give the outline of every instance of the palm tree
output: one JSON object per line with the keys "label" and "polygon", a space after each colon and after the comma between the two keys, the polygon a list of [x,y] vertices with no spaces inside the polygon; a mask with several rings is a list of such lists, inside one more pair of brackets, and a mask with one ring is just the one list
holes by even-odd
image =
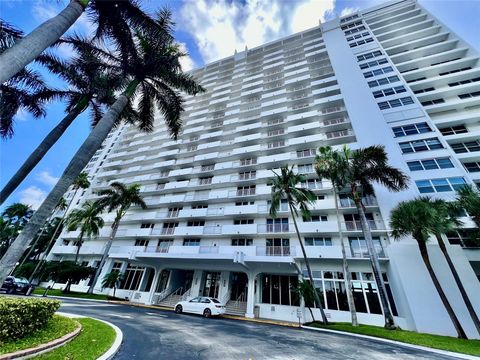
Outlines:
{"label": "palm tree", "polygon": [[111,227],[112,228],[111,233],[93,280],[88,290],[88,293],[93,294],[94,287],[97,281],[106,260],[117,231],[121,220],[129,208],[133,205],[139,206],[143,209],[146,209],[147,207],[140,193],[140,185],[134,184],[127,186],[124,184],[118,182],[114,182],[110,185],[111,189],[102,190],[98,192],[98,195],[103,196],[97,202],[101,208],[107,208],[108,212],[115,210],[115,218]]}
{"label": "palm tree", "polygon": [[[24,68],[4,83],[0,83],[0,137],[4,139],[12,137],[14,133],[14,117],[20,109],[30,113],[36,118],[38,118],[45,115],[45,104],[50,98],[38,99],[37,93],[48,89],[38,72]],[[0,54],[10,47],[23,36],[22,31],[0,19]]]}
{"label": "palm tree", "polygon": [[[399,170],[393,167],[388,164],[388,158],[383,146],[371,146],[353,151],[344,146],[341,150],[336,151],[338,159],[342,159],[339,165],[338,171],[336,176],[337,188],[346,189],[348,195],[355,203],[360,220],[363,234],[368,251],[373,273],[385,319],[385,328],[390,329],[396,328],[390,307],[377,253],[373,241],[370,226],[365,214],[365,209],[362,199],[364,196],[374,194],[372,183],[378,183],[386,187],[388,190],[397,192],[407,188],[408,181],[408,177]],[[329,151],[327,146],[325,151]]]}
{"label": "palm tree", "polygon": [[[293,167],[283,166],[280,175],[274,172],[275,176],[272,182],[270,216],[275,218],[280,207],[282,198],[286,200],[288,204],[302,252],[310,281],[314,287],[314,281],[310,265],[296,220],[299,209],[303,217],[310,217],[309,205],[316,201],[316,195],[310,190],[298,186],[296,185],[306,180],[304,174],[294,174]],[[320,310],[323,324],[328,323],[318,292],[314,291],[315,304]]]}
{"label": "palm tree", "polygon": [[466,211],[473,221],[478,229],[480,229],[480,192],[471,185],[466,185],[461,187],[461,188],[457,190],[457,202],[460,207]]}
{"label": "palm tree", "polygon": [[449,203],[440,199],[432,200],[429,198],[421,198],[420,200],[424,201],[428,206],[434,207],[437,213],[435,221],[438,226],[437,232],[434,234],[437,240],[438,245],[444,256],[451,271],[461,295],[478,333],[480,334],[480,320],[474,308],[459,276],[456,268],[448,252],[444,241],[442,235],[452,231],[463,224],[457,219],[458,213],[459,213],[456,204]]}
{"label": "palm tree", "polygon": [[316,156],[315,163],[315,169],[318,176],[321,179],[325,178],[331,181],[332,185],[335,204],[336,215],[341,243],[343,271],[345,275],[348,305],[350,310],[352,326],[358,326],[358,322],[352,289],[352,276],[348,264],[341,223],[338,203],[337,192],[342,190],[341,188],[337,188],[341,185],[342,172],[347,166],[343,157],[339,156],[339,153],[335,152],[329,147],[322,147],[318,150],[320,154]]}
{"label": "palm tree", "polygon": [[43,23],[23,38],[15,41],[13,45],[0,55],[0,84],[5,82],[24,68],[41,54],[45,50],[56,42],[76,21],[86,10],[92,24],[96,24],[95,38],[99,39],[108,40],[121,45],[123,50],[130,51],[135,47],[133,39],[129,36],[131,27],[147,33],[152,36],[157,36],[163,34],[164,30],[149,16],[140,8],[135,0],[126,0],[113,2],[110,0],[71,0],[65,8],[59,14]]}
{"label": "palm tree", "polygon": [[430,234],[436,234],[440,233],[444,230],[442,221],[439,217],[438,209],[431,205],[429,199],[423,198],[419,198],[409,201],[400,203],[392,210],[390,220],[390,227],[392,230],[392,236],[397,240],[403,237],[411,235],[416,240],[423,260],[434,285],[445,308],[455,328],[459,338],[467,339],[466,335],[442,288],[439,282],[431,264],[426,244],[427,244]]}
{"label": "palm tree", "polygon": [[[42,159],[78,116],[88,109],[90,109],[92,127],[98,122],[102,115],[102,105],[111,105],[114,101],[114,94],[126,81],[119,71],[115,71],[99,58],[95,57],[90,53],[78,51],[78,55],[69,61],[64,61],[52,55],[42,55],[37,58],[36,62],[43,65],[52,73],[56,74],[70,86],[64,90],[52,90],[47,88],[35,89],[35,93],[27,98],[34,103],[43,103],[54,99],[58,99],[66,102],[66,115],[47,135],[2,189],[0,193],[0,205],[4,202]],[[13,108],[21,106],[17,104],[23,97],[13,92],[11,97],[5,99],[5,103]],[[76,42],[85,40],[76,37]]]}
{"label": "palm tree", "polygon": [[[158,25],[165,29],[163,36],[147,37],[137,31],[137,39],[135,43],[138,47],[136,52],[129,61],[120,63],[127,75],[132,79],[124,91],[104,115],[77,152],[65,170],[60,179],[36,212],[29,224],[23,230],[0,261],[0,281],[4,281],[5,277],[21,256],[23,252],[63,195],[94,154],[100,147],[115,124],[120,115],[134,96],[138,96],[139,101],[138,106],[139,110],[138,127],[147,131],[153,128],[155,109],[159,109],[175,141],[181,128],[180,114],[183,110],[183,98],[175,89],[180,90],[188,94],[195,94],[204,90],[194,79],[191,75],[183,73],[179,59],[187,54],[180,51],[171,34],[172,30],[171,13],[165,9],[159,14]],[[92,45],[92,49],[99,56],[108,56],[105,51],[95,50]],[[109,61],[118,61],[117,57],[110,56]]]}
{"label": "palm tree", "polygon": [[301,281],[297,284],[299,285],[294,289],[294,293],[298,296],[304,299],[305,305],[308,309],[311,315],[312,319],[313,323],[314,322],[316,321],[312,310],[310,304],[314,304],[315,302],[315,297],[314,292],[319,291],[309,282],[305,281]]}
{"label": "palm tree", "polygon": [[102,288],[113,288],[113,297],[115,297],[116,293],[116,287],[117,289],[120,285],[120,284],[123,279],[123,274],[118,271],[113,271],[107,274],[106,274],[102,281]]}
{"label": "palm tree", "polygon": [[78,259],[80,249],[83,243],[84,235],[90,238],[93,236],[98,236],[100,229],[104,226],[104,221],[100,215],[102,208],[95,202],[85,201],[80,209],[76,209],[71,212],[68,217],[66,223],[68,231],[75,231],[80,228],[80,230],[77,241],[77,249],[74,261],[76,263]]}

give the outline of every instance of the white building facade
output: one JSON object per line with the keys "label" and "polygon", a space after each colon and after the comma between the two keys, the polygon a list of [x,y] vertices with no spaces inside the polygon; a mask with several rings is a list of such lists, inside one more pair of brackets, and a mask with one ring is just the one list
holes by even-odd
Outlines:
{"label": "white building facade", "polygon": [[[397,323],[404,329],[455,336],[454,329],[421,259],[416,243],[409,238],[394,243],[388,228],[390,210],[399,202],[422,194],[452,200],[459,185],[480,183],[480,69],[478,53],[413,0],[392,2],[325,23],[317,27],[207,65],[193,72],[208,92],[187,98],[183,132],[178,141],[171,140],[160,118],[153,133],[143,133],[128,125],[115,131],[91,173],[92,187],[80,197],[79,204],[114,181],[140,184],[148,209],[132,208],[122,221],[101,276],[116,270],[126,274],[116,295],[137,302],[170,306],[180,299],[201,295],[220,298],[232,314],[290,321],[311,321],[310,316],[293,290],[305,271],[303,258],[286,203],[275,220],[268,215],[272,171],[288,163],[309,179],[302,185],[314,191],[317,196],[311,219],[298,219],[317,288],[321,288],[327,315],[331,321],[349,321],[340,239],[345,240],[359,322],[383,326],[382,311],[358,217],[351,201],[340,194],[338,217],[331,183],[317,178],[313,168],[314,157],[318,147],[328,145],[356,148],[379,144],[384,145],[391,163],[408,174],[411,180],[409,190],[394,194],[375,186],[375,196],[364,199],[392,309]],[[480,249],[469,248],[468,231],[448,236],[448,249],[476,311],[480,316]],[[434,268],[447,295],[468,336],[479,338],[439,247],[433,239],[428,247]],[[110,232],[114,214],[104,214],[106,224],[98,238],[85,241],[80,250],[81,261],[92,266],[97,265]],[[50,259],[71,260],[75,253],[76,232],[64,232],[50,253]],[[86,289],[89,280],[77,285],[77,289]]]}

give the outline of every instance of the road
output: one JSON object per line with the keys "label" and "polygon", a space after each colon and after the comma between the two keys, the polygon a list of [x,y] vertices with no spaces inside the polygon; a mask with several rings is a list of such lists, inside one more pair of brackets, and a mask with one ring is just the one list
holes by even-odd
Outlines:
{"label": "road", "polygon": [[206,360],[214,359],[225,360],[299,360],[316,359],[361,360],[445,360],[454,358],[363,339],[359,339],[346,336],[273,325],[226,319],[207,319],[194,315],[178,315],[172,312],[131,306],[69,299],[63,300],[60,311],[94,317],[112,322],[124,332],[124,342],[114,360],[148,359],[185,360],[197,359]]}

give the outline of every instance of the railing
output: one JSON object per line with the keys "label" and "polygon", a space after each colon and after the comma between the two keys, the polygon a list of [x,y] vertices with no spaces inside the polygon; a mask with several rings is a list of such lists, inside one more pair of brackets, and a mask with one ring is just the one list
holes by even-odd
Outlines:
{"label": "railing", "polygon": [[219,247],[217,246],[199,246],[199,253],[202,254],[218,254],[219,252]]}
{"label": "railing", "polygon": [[239,303],[241,302],[245,302],[246,300],[246,296],[245,292],[242,292],[236,300],[234,304],[235,307],[239,307]]}
{"label": "railing", "polygon": [[230,300],[231,293],[231,289],[230,286],[227,290],[227,291],[224,295],[221,300],[220,300],[223,305],[226,305],[229,300]]}
{"label": "railing", "polygon": [[187,300],[190,295],[191,291],[191,288],[188,289],[182,294],[181,301],[183,301]]}
{"label": "railing", "polygon": [[[345,228],[347,231],[351,231],[362,230],[361,220],[357,220],[355,221],[345,221]],[[367,220],[368,223],[371,230],[378,230],[378,228],[377,224],[375,220]]]}
{"label": "railing", "polygon": [[256,253],[257,256],[296,256],[295,247],[287,246],[257,246]]}
{"label": "railing", "polygon": [[[341,208],[350,207],[356,207],[356,206],[353,200],[349,198],[340,198],[339,204]],[[364,206],[376,206],[378,205],[375,197],[362,197],[362,202]]]}
{"label": "railing", "polygon": [[156,297],[156,301],[155,299],[154,303],[158,304],[171,294],[171,288],[167,288],[165,289],[157,295],[155,295]]}
{"label": "railing", "polygon": [[[370,255],[367,249],[351,249],[351,257],[354,258],[368,258],[371,256]],[[383,249],[376,248],[375,250],[379,258],[387,258],[386,252],[385,249],[381,248]]]}
{"label": "railing", "polygon": [[221,234],[222,232],[222,227],[220,226],[205,226],[203,229],[203,234],[210,235],[217,234]]}

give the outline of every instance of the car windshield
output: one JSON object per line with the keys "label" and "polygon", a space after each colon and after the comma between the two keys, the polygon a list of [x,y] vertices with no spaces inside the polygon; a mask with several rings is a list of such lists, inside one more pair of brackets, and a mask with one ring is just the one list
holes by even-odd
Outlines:
{"label": "car windshield", "polygon": [[210,300],[215,303],[219,303],[221,302],[216,299],[212,298]]}
{"label": "car windshield", "polygon": [[188,302],[199,302],[200,300],[200,298],[198,297],[196,297],[192,299]]}

